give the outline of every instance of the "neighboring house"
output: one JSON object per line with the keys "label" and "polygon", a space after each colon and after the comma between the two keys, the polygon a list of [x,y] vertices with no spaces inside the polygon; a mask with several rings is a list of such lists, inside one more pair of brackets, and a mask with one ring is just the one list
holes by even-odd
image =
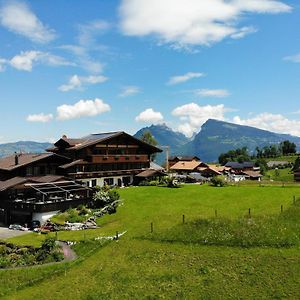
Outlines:
{"label": "neighboring house", "polygon": [[169,169],[177,163],[181,161],[183,162],[186,161],[190,161],[188,162],[195,161],[201,161],[199,160],[201,159],[196,156],[170,156],[168,160]]}
{"label": "neighboring house", "polygon": [[202,169],[201,173],[203,176],[208,178],[216,176],[223,175],[227,174],[230,170],[230,168],[224,166],[220,166],[209,164],[208,163],[207,168],[203,168],[203,171]]}
{"label": "neighboring house", "polygon": [[206,166],[208,165],[200,161],[179,161],[170,168],[170,170],[179,174],[183,175],[187,175],[192,172],[199,172],[200,174],[200,169],[208,167]]}
{"label": "neighboring house", "polygon": [[267,162],[267,164],[268,168],[273,169],[277,167],[280,167],[285,166],[291,164],[287,161],[271,161]]}
{"label": "neighboring house", "polygon": [[237,162],[228,162],[224,167],[229,168],[228,175],[227,174],[228,180],[237,182],[240,181],[248,179],[251,180],[256,180],[260,181],[262,177],[262,176],[259,171],[261,169],[258,167],[256,167],[254,162],[245,162],[241,163]]}
{"label": "neighboring house", "polygon": [[225,167],[230,168],[232,170],[238,171],[247,170],[254,170],[255,168],[255,163],[253,162],[245,162],[241,163],[237,162],[229,162],[225,164]]}
{"label": "neighboring house", "polygon": [[70,162],[72,160],[70,158],[52,153],[44,153],[36,154],[24,153],[12,155],[0,159],[0,179],[1,181],[13,178],[14,177],[32,177],[50,175],[55,175],[59,173],[59,166]]}

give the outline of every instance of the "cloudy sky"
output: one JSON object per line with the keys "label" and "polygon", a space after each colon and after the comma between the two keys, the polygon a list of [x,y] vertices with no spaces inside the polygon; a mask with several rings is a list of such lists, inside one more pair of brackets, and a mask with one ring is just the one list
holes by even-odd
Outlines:
{"label": "cloudy sky", "polygon": [[130,0],[77,0],[13,1],[0,1],[0,115],[0,143],[19,140],[54,141],[64,134],[76,138],[91,133],[122,130],[132,133],[141,128],[152,124],[163,123],[191,137],[209,117],[241,124],[245,124],[281,133],[300,134],[300,2],[295,0]]}

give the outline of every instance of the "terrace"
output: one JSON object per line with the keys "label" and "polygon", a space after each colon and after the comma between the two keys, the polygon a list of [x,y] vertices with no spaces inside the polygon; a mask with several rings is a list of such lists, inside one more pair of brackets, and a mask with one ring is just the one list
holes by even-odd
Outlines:
{"label": "terrace", "polygon": [[45,212],[45,211],[66,209],[86,202],[90,199],[90,189],[73,181],[59,181],[61,182],[47,183],[28,183],[24,185],[22,189],[14,189],[9,192],[4,203],[4,208],[12,210],[18,210],[36,212]]}

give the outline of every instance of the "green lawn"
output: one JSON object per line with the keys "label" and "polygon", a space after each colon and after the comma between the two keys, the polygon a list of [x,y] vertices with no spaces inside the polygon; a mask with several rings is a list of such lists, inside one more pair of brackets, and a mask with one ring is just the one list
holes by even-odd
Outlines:
{"label": "green lawn", "polygon": [[292,170],[291,172],[291,168],[287,168],[283,169],[274,170],[276,169],[274,169],[267,171],[267,173],[265,177],[267,177],[272,180],[276,181],[285,182],[294,182],[294,176]]}
{"label": "green lawn", "polygon": [[[181,225],[183,213],[187,222],[203,218],[213,218],[217,209],[218,217],[224,217],[233,220],[247,215],[249,207],[253,216],[279,215],[281,205],[286,209],[292,205],[294,195],[300,198],[300,187],[234,187],[216,188],[208,186],[187,185],[182,188],[172,189],[157,187],[138,187],[119,190],[124,203],[118,210],[117,214],[105,217],[99,221],[100,229],[83,232],[59,232],[59,239],[80,240],[102,235],[110,235],[127,230],[127,232],[119,241],[115,241],[97,250],[90,256],[64,270],[63,264],[41,267],[34,269],[20,269],[0,272],[0,295],[6,295],[7,299],[138,299],[184,299],[269,298],[298,298],[300,291],[300,255],[298,246],[290,248],[246,248],[217,246],[206,246],[195,243],[172,242],[144,239],[144,235],[149,235],[151,221],[155,235]],[[30,234],[10,240],[23,244],[39,244],[44,236]],[[43,273],[43,279],[27,285],[23,284],[33,276],[37,277]],[[9,283],[9,278],[13,279],[13,284]],[[57,268],[57,273],[53,273]]]}

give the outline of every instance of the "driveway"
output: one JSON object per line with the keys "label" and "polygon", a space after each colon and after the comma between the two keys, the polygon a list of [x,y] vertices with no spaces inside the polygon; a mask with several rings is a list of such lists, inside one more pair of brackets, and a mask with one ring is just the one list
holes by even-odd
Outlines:
{"label": "driveway", "polygon": [[26,234],[27,234],[31,231],[22,231],[14,230],[10,230],[6,227],[0,227],[0,240],[3,239],[5,239],[14,237]]}

